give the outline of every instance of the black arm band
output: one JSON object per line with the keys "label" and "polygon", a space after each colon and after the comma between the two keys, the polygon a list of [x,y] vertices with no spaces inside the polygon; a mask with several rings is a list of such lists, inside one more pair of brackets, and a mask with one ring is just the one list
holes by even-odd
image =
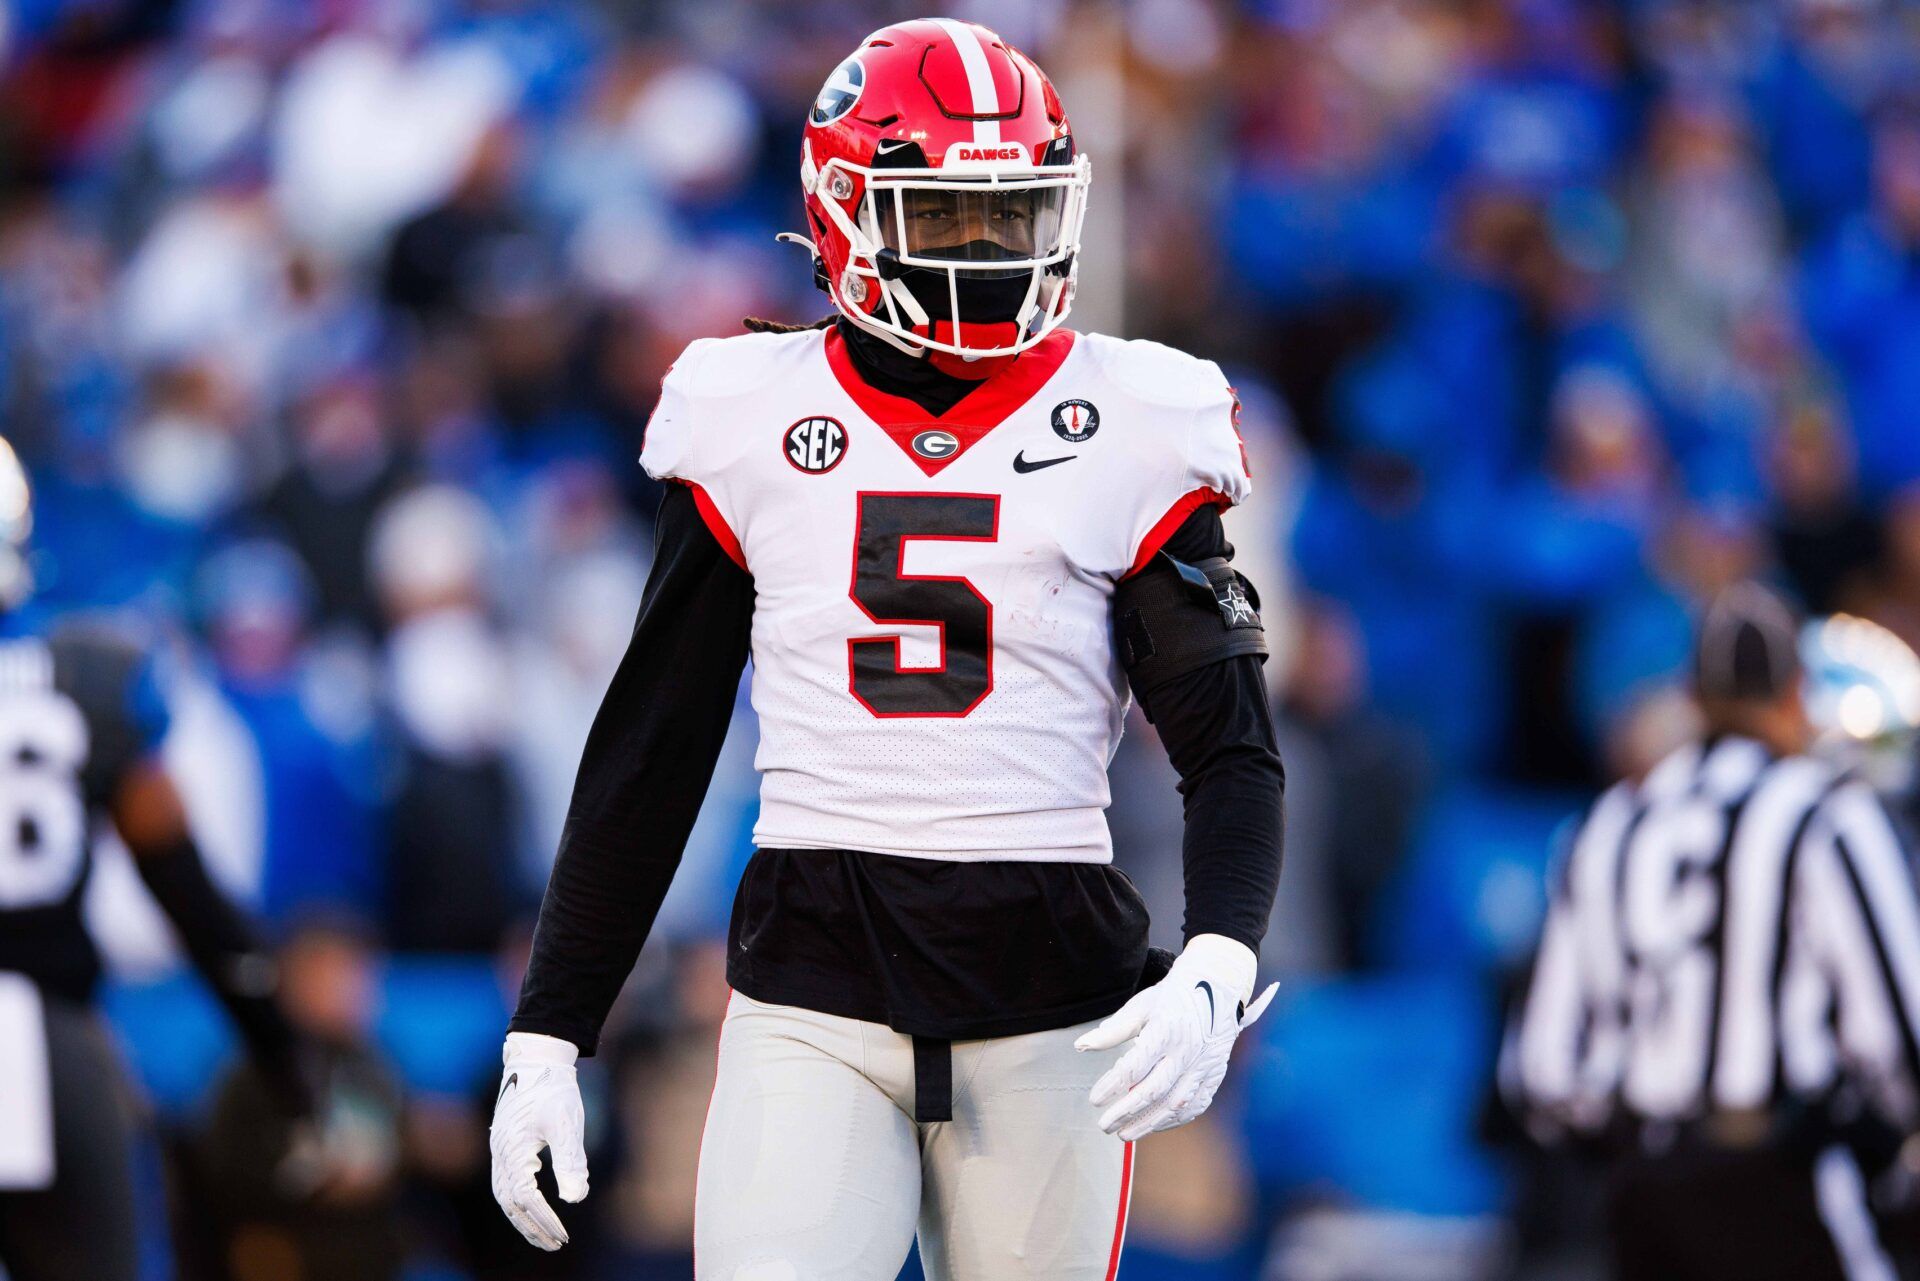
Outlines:
{"label": "black arm band", "polygon": [[310,1116],[315,1104],[297,1060],[296,1037],[277,1003],[278,974],[276,961],[259,942],[246,919],[210,880],[195,842],[185,836],[164,848],[140,851],[134,861],[148,887],[175,926],[185,951],[230,1015],[257,1066],[290,1113]]}
{"label": "black arm band", "polygon": [[1268,650],[1254,589],[1223,557],[1213,557],[1189,565],[1162,552],[1139,573],[1122,581],[1115,590],[1114,613],[1118,651],[1132,686],[1142,699],[1170,680],[1209,665],[1243,655],[1266,658]]}

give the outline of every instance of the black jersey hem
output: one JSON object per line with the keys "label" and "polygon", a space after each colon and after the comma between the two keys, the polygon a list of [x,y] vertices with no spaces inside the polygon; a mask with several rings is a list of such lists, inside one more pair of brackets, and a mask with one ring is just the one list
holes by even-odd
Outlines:
{"label": "black jersey hem", "polygon": [[1106,864],[1027,862],[955,862],[841,850],[756,850],[740,881],[729,931],[729,983],[754,1000],[875,1023],[912,1036],[972,1040],[1051,1030],[1111,1014],[1135,992],[1150,962],[1146,906],[1124,874]]}
{"label": "black jersey hem", "polygon": [[1104,1018],[1119,1009],[1133,995],[1135,984],[1121,991],[1058,1008],[1024,1012],[1020,1016],[946,1020],[899,1015],[873,1003],[848,998],[844,975],[838,979],[804,974],[787,966],[779,976],[738,974],[730,961],[727,974],[730,988],[759,1003],[804,1009],[816,1013],[885,1026],[900,1034],[949,1040],[990,1039],[1044,1032]]}

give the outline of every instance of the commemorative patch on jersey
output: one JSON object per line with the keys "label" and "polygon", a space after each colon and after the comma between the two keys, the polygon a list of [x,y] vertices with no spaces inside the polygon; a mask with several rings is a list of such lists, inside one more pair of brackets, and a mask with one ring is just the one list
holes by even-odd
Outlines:
{"label": "commemorative patch on jersey", "polygon": [[911,447],[914,452],[924,458],[935,460],[946,459],[959,450],[961,441],[952,433],[942,429],[929,429],[912,436]]}
{"label": "commemorative patch on jersey", "polygon": [[1072,443],[1080,443],[1092,437],[1099,427],[1100,415],[1096,407],[1085,399],[1069,399],[1055,406],[1051,415],[1052,430],[1062,439]]}
{"label": "commemorative patch on jersey", "polygon": [[786,458],[796,469],[812,474],[822,474],[833,470],[846,454],[847,436],[843,425],[836,419],[824,416],[812,416],[798,421],[786,430],[784,441]]}

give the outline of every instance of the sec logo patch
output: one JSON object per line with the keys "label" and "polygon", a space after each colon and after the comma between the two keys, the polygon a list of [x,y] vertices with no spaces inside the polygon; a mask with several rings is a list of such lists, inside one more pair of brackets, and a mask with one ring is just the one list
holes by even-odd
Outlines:
{"label": "sec logo patch", "polygon": [[843,425],[831,417],[815,416],[796,421],[785,433],[785,453],[788,460],[796,469],[812,474],[824,474],[839,464],[846,452],[847,437]]}
{"label": "sec logo patch", "polygon": [[1080,443],[1092,437],[1098,429],[1100,418],[1099,412],[1094,405],[1084,399],[1069,399],[1055,406],[1051,416],[1052,430],[1062,439],[1072,443]]}

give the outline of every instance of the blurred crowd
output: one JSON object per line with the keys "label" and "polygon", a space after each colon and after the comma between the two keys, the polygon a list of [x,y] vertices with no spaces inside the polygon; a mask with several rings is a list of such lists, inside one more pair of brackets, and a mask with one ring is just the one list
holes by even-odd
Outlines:
{"label": "blurred crowd", "polygon": [[[743,702],[692,849],[588,1085],[594,1188],[566,1254],[535,1258],[498,1219],[485,1190],[485,1125],[499,1038],[582,741],[640,599],[657,491],[632,461],[662,372],[684,344],[758,315],[808,322],[825,312],[802,256],[772,238],[798,225],[797,126],[822,77],[866,31],[919,9],[879,0],[16,0],[0,11],[0,424],[36,480],[40,605],[134,618],[166,655],[176,727],[167,746],[211,862],[282,938],[295,1017],[335,1052],[335,1128],[353,1139],[314,1186],[246,1075],[226,1076],[223,1031],[124,873],[99,876],[94,917],[120,968],[109,1002],[155,1113],[151,1276],[361,1280],[688,1276],[693,1163],[725,988],[717,951],[753,813],[752,714]],[[1270,669],[1289,769],[1288,865],[1265,960],[1286,982],[1282,1008],[1243,1051],[1228,1104],[1142,1153],[1127,1276],[1379,1281],[1582,1275],[1583,1259],[1483,1119],[1504,979],[1532,942],[1552,832],[1599,783],[1641,769],[1693,726],[1680,681],[1692,615],[1717,588],[1750,575],[1920,637],[1920,13],[1888,0],[983,0],[953,6],[1032,52],[1054,75],[1097,166],[1080,319],[1218,358],[1240,387],[1259,497],[1228,526],[1282,640]],[[1137,723],[1116,765],[1115,843],[1170,942],[1179,921],[1179,803],[1149,726]]]}

